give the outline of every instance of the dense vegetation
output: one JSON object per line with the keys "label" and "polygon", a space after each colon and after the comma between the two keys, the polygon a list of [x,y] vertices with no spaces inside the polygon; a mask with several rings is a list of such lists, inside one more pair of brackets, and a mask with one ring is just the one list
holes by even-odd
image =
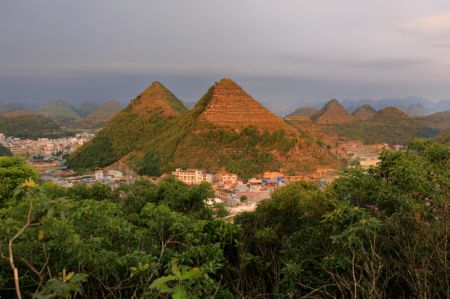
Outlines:
{"label": "dense vegetation", "polygon": [[0,145],[0,156],[12,156],[12,152],[6,147],[1,144]]}
{"label": "dense vegetation", "polygon": [[165,131],[175,122],[174,118],[164,116],[162,110],[156,110],[145,116],[139,116],[134,113],[130,107],[126,107],[123,111],[116,115],[108,125],[95,136],[96,137],[68,158],[68,166],[81,170],[88,169],[94,169],[97,167],[103,167],[111,164],[126,156],[132,152],[141,152],[146,148],[148,143],[154,140]]}
{"label": "dense vegetation", "polygon": [[19,158],[0,158],[0,184],[3,195],[0,200],[0,297],[11,298],[15,293],[13,269],[17,270],[22,295],[28,297],[35,293],[37,298],[66,298],[77,294],[87,298],[231,298],[235,297],[258,298],[297,298],[310,297],[333,298],[444,298],[450,297],[449,230],[450,150],[448,146],[421,139],[414,141],[406,152],[382,152],[380,164],[371,170],[349,169],[324,192],[314,185],[302,182],[291,184],[275,192],[270,200],[262,201],[255,212],[241,213],[232,224],[222,219],[226,214],[220,206],[209,208],[204,201],[213,194],[210,185],[199,185],[190,189],[180,182],[169,178],[156,185],[145,180],[112,191],[104,185],[78,185],[66,190],[50,184],[38,186],[36,173]]}
{"label": "dense vegetation", "polygon": [[0,132],[8,136],[12,136],[22,138],[36,139],[39,138],[57,138],[69,136],[73,134],[62,129],[55,123],[51,120],[45,117],[38,115],[29,115],[17,116],[16,117],[0,118]]}

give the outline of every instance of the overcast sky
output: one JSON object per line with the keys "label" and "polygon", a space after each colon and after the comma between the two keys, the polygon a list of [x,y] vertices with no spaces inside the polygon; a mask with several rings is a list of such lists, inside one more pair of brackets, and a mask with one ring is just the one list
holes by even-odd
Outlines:
{"label": "overcast sky", "polygon": [[232,77],[258,100],[278,109],[289,109],[306,102],[327,100],[331,98],[346,99],[422,96],[431,100],[450,99],[450,0],[202,0],[75,0],[42,0],[36,1],[0,0],[0,101],[37,102],[60,99],[72,102],[118,100],[126,102],[154,80],[159,80],[183,100],[196,101],[212,83],[223,77]]}

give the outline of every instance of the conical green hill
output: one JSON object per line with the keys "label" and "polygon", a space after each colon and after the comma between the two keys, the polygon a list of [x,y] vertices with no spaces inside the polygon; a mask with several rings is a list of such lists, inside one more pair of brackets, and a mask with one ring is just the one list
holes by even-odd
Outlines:
{"label": "conical green hill", "polygon": [[134,99],[133,99],[129,105],[108,122],[106,126],[96,134],[95,138],[70,156],[68,160],[68,165],[76,169],[92,169],[109,165],[128,155],[130,152],[139,151],[146,147],[148,142],[155,139],[160,135],[165,132],[186,109],[181,102],[168,89],[158,82],[154,82]]}

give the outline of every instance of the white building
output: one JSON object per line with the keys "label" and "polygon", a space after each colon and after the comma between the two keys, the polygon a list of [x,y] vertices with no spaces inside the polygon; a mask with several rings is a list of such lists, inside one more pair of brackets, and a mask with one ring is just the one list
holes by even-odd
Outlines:
{"label": "white building", "polygon": [[4,134],[0,133],[0,143],[2,144],[6,142],[6,138]]}
{"label": "white building", "polygon": [[174,177],[188,185],[190,185],[199,184],[203,182],[207,182],[212,184],[214,181],[214,175],[201,170],[191,169],[185,170],[178,168],[176,170],[171,173]]}

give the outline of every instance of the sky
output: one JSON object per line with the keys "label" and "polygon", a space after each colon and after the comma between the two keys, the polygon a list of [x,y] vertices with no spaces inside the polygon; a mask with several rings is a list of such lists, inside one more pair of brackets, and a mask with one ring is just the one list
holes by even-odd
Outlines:
{"label": "sky", "polygon": [[421,96],[433,101],[450,98],[450,0],[229,0],[225,1],[207,0],[76,0],[42,0],[36,1],[2,0],[0,4],[0,101],[37,104],[50,100],[65,100],[74,104],[86,101],[102,102],[113,98],[125,103],[156,80],[162,82],[181,99],[190,102],[200,98],[210,85],[224,77],[233,78],[256,99],[280,113],[307,104],[330,99],[376,99],[390,97]]}

